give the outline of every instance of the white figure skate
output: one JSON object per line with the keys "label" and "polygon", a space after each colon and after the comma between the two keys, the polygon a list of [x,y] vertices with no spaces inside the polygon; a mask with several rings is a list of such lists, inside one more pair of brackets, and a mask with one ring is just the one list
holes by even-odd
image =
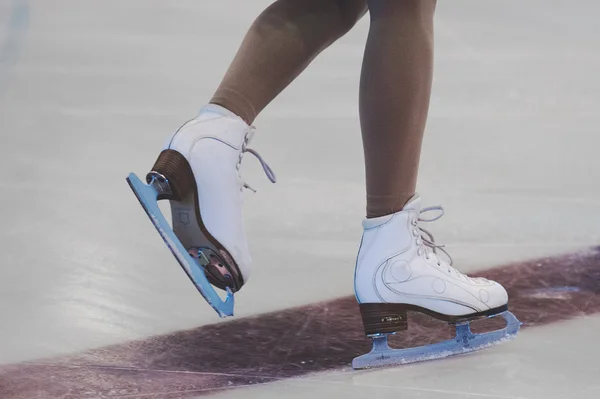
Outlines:
{"label": "white figure skate", "polygon": [[[275,183],[275,174],[256,152],[246,147],[254,134],[254,128],[232,113],[218,105],[208,105],[202,109],[198,117],[186,123],[170,138],[151,171],[146,178],[148,185],[144,184],[133,173],[126,179],[163,239],[197,288],[211,306],[223,317],[233,315],[233,293],[239,290],[249,278],[251,259],[245,234],[242,213],[242,190],[247,186],[240,177],[239,170],[244,153],[249,152],[258,158],[270,180]],[[168,224],[157,205],[158,200],[170,200],[172,227]],[[227,291],[227,298],[223,301],[217,294],[212,285]]]}
{"label": "white figure skate", "polygon": [[[432,235],[421,227],[418,222],[431,222],[439,219],[443,214],[442,207],[421,208],[421,200],[416,194],[400,212],[375,219],[368,219],[363,222],[364,232],[358,256],[355,275],[355,291],[361,314],[366,335],[374,339],[372,352],[353,359],[353,368],[358,369],[408,363],[439,358],[472,351],[487,347],[513,337],[518,331],[521,324],[512,313],[508,312],[508,296],[501,284],[482,278],[471,278],[457,271],[439,256],[438,250],[442,251],[450,258],[442,246],[436,245]],[[421,347],[402,349],[391,349],[387,343],[387,335],[407,329],[407,311],[419,312],[455,325],[457,333],[455,339]],[[507,325],[504,329],[476,335],[470,331],[469,322],[476,319],[498,316],[505,317]],[[431,219],[424,219],[421,215],[430,211],[439,211],[440,215]]]}

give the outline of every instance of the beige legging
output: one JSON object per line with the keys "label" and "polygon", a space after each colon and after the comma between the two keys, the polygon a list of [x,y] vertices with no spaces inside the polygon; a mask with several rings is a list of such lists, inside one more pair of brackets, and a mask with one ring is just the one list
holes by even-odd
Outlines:
{"label": "beige legging", "polygon": [[266,9],[253,23],[223,80],[210,102],[229,108],[250,124],[262,110],[305,69],[318,54],[350,30],[368,9],[371,23],[364,56],[360,88],[360,116],[365,157],[367,196],[367,218],[377,217],[399,211],[415,191],[422,139],[428,112],[432,78],[433,56],[433,20],[436,0],[278,0]]}

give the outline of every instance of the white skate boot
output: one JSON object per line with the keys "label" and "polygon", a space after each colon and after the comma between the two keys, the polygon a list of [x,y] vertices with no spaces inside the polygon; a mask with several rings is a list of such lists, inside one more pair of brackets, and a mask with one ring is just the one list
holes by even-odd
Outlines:
{"label": "white skate boot", "polygon": [[[247,147],[254,133],[254,128],[232,113],[218,105],[208,105],[202,109],[198,117],[184,124],[168,141],[151,171],[146,178],[148,185],[143,184],[133,174],[129,176],[128,182],[161,235],[193,282],[205,298],[221,316],[233,315],[233,293],[239,290],[248,279],[251,266],[251,259],[246,239],[242,213],[242,190],[247,186],[240,177],[239,170],[244,153],[249,152],[258,158],[270,180],[275,183],[275,177],[272,171],[257,153]],[[172,216],[172,228],[167,224],[155,201],[169,199]],[[226,301],[221,300],[209,283],[228,292]]]}
{"label": "white skate boot", "polygon": [[[418,222],[431,222],[439,219],[444,214],[441,207],[421,209],[421,200],[416,194],[400,212],[375,219],[368,219],[363,222],[364,232],[358,256],[355,275],[355,291],[361,314],[366,335],[374,339],[374,347],[371,353],[354,359],[353,368],[365,368],[427,360],[470,351],[485,347],[516,334],[521,324],[508,310],[508,297],[504,288],[498,283],[482,278],[471,278],[457,271],[438,254],[439,249],[449,256],[441,245],[436,245],[432,235],[421,227]],[[423,347],[392,351],[387,344],[387,334],[407,329],[407,311],[420,312],[457,326],[456,339]],[[508,321],[505,329],[483,334],[472,334],[468,324],[471,320],[501,315]],[[440,215],[432,219],[425,219],[420,216],[429,211],[441,211]]]}

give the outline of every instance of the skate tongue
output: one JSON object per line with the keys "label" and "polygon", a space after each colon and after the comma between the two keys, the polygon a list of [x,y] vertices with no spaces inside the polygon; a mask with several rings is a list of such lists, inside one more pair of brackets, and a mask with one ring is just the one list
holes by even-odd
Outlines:
{"label": "skate tongue", "polygon": [[408,211],[413,210],[420,213],[421,209],[422,202],[421,198],[417,192],[405,205],[403,209],[403,211]]}

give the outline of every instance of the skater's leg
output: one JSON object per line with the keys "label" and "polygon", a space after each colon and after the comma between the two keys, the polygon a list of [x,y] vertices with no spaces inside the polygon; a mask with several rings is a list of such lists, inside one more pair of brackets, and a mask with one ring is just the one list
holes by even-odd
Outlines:
{"label": "skater's leg", "polygon": [[[421,200],[415,192],[422,138],[428,111],[432,79],[433,51],[433,18],[436,4],[434,0],[367,0],[371,16],[371,26],[365,54],[360,91],[360,111],[366,162],[367,192],[367,218],[363,222],[364,231],[355,269],[355,290],[366,334],[374,337],[374,351],[353,361],[354,368],[369,367],[425,360],[482,348],[514,336],[519,328],[519,321],[508,313],[508,294],[499,283],[481,278],[470,278],[452,267],[452,261],[430,233],[421,227],[421,223],[437,220],[444,213],[441,207],[421,208]],[[387,346],[385,335],[406,330],[408,323],[407,314],[414,311],[423,313],[443,321],[457,325],[457,337],[445,343],[393,352]],[[482,335],[473,335],[463,323],[501,314],[509,323],[505,329]],[[430,211],[438,211],[434,217],[423,215]]]}
{"label": "skater's leg", "polygon": [[354,25],[366,12],[366,0],[278,0],[265,10],[252,25],[230,67],[210,103],[221,105],[243,118],[246,123],[251,124],[260,111],[267,105],[288,85],[298,76],[319,53],[351,29]]}
{"label": "skater's leg", "polygon": [[360,112],[366,167],[367,195],[367,217],[372,218],[400,211],[408,200],[414,195],[423,134],[428,111],[432,79],[433,59],[433,20],[436,0],[368,0],[371,25],[366,47],[360,86]]}
{"label": "skater's leg", "polygon": [[[242,216],[242,194],[245,184],[240,173],[240,166],[245,153],[251,153],[259,158],[269,179],[274,182],[276,177],[259,155],[247,147],[254,133],[254,128],[250,125],[258,113],[304,69],[317,54],[349,30],[366,11],[366,0],[278,0],[262,13],[252,26],[224,79],[209,105],[202,108],[197,117],[189,121],[170,136],[149,177],[161,180],[164,192],[160,198],[170,200],[173,232],[184,248],[199,261],[209,281],[215,286],[236,292],[247,282],[252,264]],[[229,314],[231,309],[223,307],[218,310],[223,314]],[[185,269],[191,276],[190,267]],[[177,251],[178,260],[182,255]]]}

